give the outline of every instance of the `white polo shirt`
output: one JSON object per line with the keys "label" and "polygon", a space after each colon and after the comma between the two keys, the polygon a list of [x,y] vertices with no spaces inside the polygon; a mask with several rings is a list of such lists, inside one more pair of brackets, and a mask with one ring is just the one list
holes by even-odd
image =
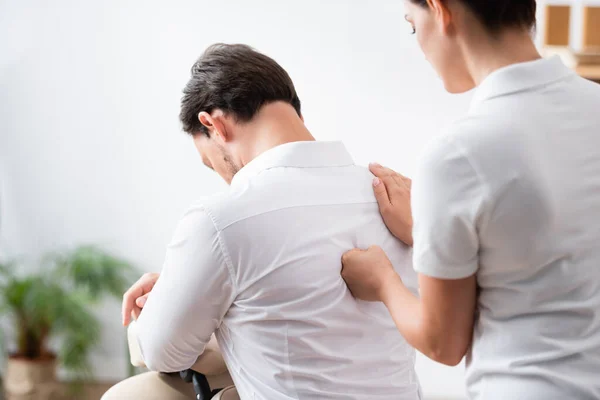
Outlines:
{"label": "white polo shirt", "polygon": [[555,58],[514,65],[494,72],[478,87],[469,115],[455,124],[427,150],[414,180],[412,197],[414,225],[414,265],[418,272],[438,278],[457,279],[477,274],[480,293],[472,349],[467,358],[467,386],[471,399],[498,400],[600,399],[600,85],[581,79]]}
{"label": "white polo shirt", "polygon": [[241,399],[279,400],[292,399],[415,400],[419,398],[419,384],[414,370],[415,352],[398,332],[386,308],[380,303],[356,302],[340,275],[342,254],[349,249],[379,244],[387,252],[405,283],[416,290],[416,275],[412,267],[411,252],[392,236],[382,221],[372,189],[372,176],[366,168],[356,166],[341,143],[315,142],[298,142],[281,145],[260,155],[236,174],[228,193],[208,199],[190,209],[181,222],[169,247],[163,271],[138,321],[140,346],[146,363],[151,369],[167,372],[183,370],[191,367],[214,331]]}

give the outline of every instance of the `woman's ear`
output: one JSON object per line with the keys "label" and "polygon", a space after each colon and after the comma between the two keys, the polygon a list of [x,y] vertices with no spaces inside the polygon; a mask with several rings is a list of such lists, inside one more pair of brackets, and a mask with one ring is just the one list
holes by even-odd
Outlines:
{"label": "woman's ear", "polygon": [[452,25],[452,14],[447,0],[427,0],[428,4],[436,19],[441,22],[441,27],[444,33],[449,33]]}

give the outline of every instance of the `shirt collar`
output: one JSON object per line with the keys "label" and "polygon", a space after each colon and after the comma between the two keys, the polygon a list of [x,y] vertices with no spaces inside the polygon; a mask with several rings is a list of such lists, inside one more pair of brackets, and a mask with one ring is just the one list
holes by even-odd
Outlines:
{"label": "shirt collar", "polygon": [[325,167],[336,167],[354,165],[354,161],[346,149],[342,142],[308,141],[294,142],[287,143],[277,146],[262,153],[247,164],[236,173],[231,182],[232,186],[248,180],[266,170],[271,168],[282,167],[308,168]]}
{"label": "shirt collar", "polygon": [[497,70],[491,73],[477,88],[471,104],[471,110],[483,102],[492,98],[519,92],[525,91],[552,83],[574,75],[576,73],[564,65],[559,56],[511,65]]}

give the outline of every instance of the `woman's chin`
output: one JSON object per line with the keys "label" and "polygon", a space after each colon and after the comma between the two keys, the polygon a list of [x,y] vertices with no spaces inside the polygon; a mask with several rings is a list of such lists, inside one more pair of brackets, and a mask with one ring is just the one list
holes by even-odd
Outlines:
{"label": "woman's chin", "polygon": [[444,80],[444,86],[446,91],[451,94],[459,94],[467,92],[475,88],[475,84],[464,84],[458,83],[454,80],[450,79],[448,80]]}

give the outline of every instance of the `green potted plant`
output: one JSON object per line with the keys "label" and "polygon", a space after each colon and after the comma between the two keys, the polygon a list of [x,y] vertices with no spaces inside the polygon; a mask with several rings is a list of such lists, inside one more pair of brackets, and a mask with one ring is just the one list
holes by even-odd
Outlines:
{"label": "green potted plant", "polygon": [[[27,274],[19,273],[13,264],[0,264],[0,315],[9,315],[12,335],[4,337],[13,339],[7,347],[16,350],[8,355],[4,383],[7,394],[22,395],[35,394],[36,399],[43,398],[42,391],[49,387],[48,383],[55,381],[57,365],[61,365],[75,381],[90,377],[91,373],[88,357],[90,352],[100,339],[101,325],[91,310],[106,295],[120,298],[131,282],[133,269],[130,264],[93,246],[83,246],[66,253],[57,253],[44,257],[41,268],[34,273]],[[54,352],[48,344],[51,339],[59,342],[58,351]]]}

